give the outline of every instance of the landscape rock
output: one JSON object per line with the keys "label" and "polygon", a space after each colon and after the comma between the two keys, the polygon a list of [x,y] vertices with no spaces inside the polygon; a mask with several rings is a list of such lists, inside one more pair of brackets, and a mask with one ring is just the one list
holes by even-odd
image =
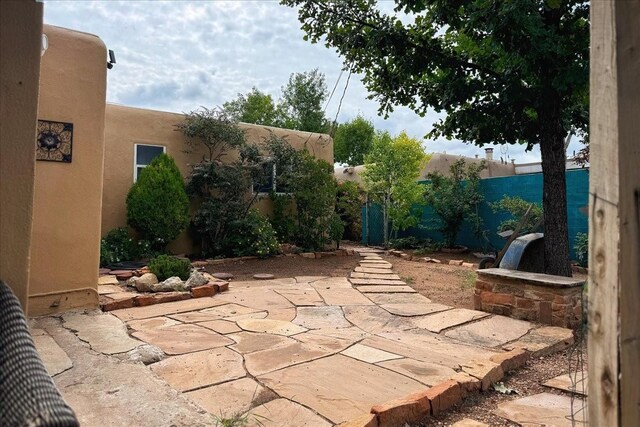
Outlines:
{"label": "landscape rock", "polygon": [[200,272],[196,271],[192,271],[191,275],[190,276],[186,282],[184,283],[184,287],[188,290],[192,289],[192,288],[204,285],[208,283],[208,281]]}
{"label": "landscape rock", "polygon": [[462,260],[450,260],[449,263],[449,265],[453,265],[462,266],[462,265],[464,261]]}
{"label": "landscape rock", "polygon": [[257,280],[270,280],[275,278],[276,277],[272,274],[260,273],[252,275],[254,276],[252,277]]}
{"label": "landscape rock", "polygon": [[152,289],[149,287],[152,285],[158,284],[158,280],[156,275],[152,273],[146,273],[139,277],[132,277],[127,283],[135,287],[137,291],[142,292],[148,292]]}
{"label": "landscape rock", "polygon": [[299,255],[305,258],[314,258],[316,257],[315,253],[311,252],[307,253],[302,253]]}
{"label": "landscape rock", "polygon": [[164,359],[166,355],[161,349],[155,346],[148,344],[144,344],[126,353],[128,359],[134,362],[140,362],[146,365],[158,362]]}
{"label": "landscape rock", "polygon": [[190,289],[192,298],[210,297],[215,295],[217,291],[215,284],[205,284],[207,285],[197,286]]}
{"label": "landscape rock", "polygon": [[436,263],[440,264],[442,262],[439,260],[434,258],[426,257],[422,259],[428,263]]}
{"label": "landscape rock", "polygon": [[158,283],[150,286],[149,287],[152,292],[158,292],[181,291],[185,291],[186,289],[184,282],[177,276],[174,276],[167,279],[163,282]]}

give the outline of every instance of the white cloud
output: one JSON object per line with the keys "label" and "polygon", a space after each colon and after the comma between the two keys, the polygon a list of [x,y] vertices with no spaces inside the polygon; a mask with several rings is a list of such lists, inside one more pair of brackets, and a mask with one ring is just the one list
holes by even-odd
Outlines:
{"label": "white cloud", "polygon": [[[202,105],[210,107],[218,105],[248,91],[254,86],[277,97],[291,73],[307,71],[317,67],[325,74],[329,91],[333,88],[342,68],[342,61],[333,50],[304,41],[295,10],[279,5],[276,0],[256,1],[165,2],[65,1],[47,1],[45,5],[45,23],[97,34],[116,53],[117,63],[108,73],[107,101],[133,106],[180,112],[190,111]],[[353,75],[347,90],[338,119],[345,122],[360,113],[373,121],[376,128],[387,130],[394,135],[405,129],[409,135],[420,138],[427,134],[437,119],[435,113],[422,119],[407,108],[399,107],[385,120],[377,115],[378,103],[367,98],[368,94],[357,75]],[[483,148],[443,139],[424,141],[428,150],[468,155],[483,154]],[[509,146],[508,155],[520,162],[539,161],[539,151],[525,154],[522,146]],[[335,117],[346,79],[345,73],[327,109],[327,116]],[[579,149],[580,144],[574,141],[569,152]]]}

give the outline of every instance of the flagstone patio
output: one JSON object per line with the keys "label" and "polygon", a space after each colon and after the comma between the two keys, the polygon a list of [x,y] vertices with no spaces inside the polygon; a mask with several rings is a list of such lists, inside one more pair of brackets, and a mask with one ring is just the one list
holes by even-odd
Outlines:
{"label": "flagstone patio", "polygon": [[[83,421],[94,420],[89,395],[96,395],[96,401],[111,401],[113,410],[137,411],[136,399],[123,409],[111,389],[117,385],[100,378],[99,365],[94,368],[92,389],[73,387],[72,376],[87,363],[74,360],[74,352],[69,352],[69,331],[89,346],[96,363],[121,364],[125,371],[131,369],[128,354],[146,344],[162,350],[167,357],[147,360],[150,369],[135,365],[136,375],[150,375],[140,383],[159,383],[161,396],[179,392],[171,405],[182,405],[183,416],[171,422],[176,425],[196,425],[211,422],[211,416],[226,417],[247,412],[250,423],[268,426],[325,426],[338,424],[368,414],[373,406],[425,390],[449,379],[482,382],[483,390],[491,380],[489,373],[501,368],[499,363],[489,360],[513,347],[521,347],[538,354],[556,350],[573,342],[571,330],[548,327],[472,310],[455,308],[436,303],[418,294],[395,275],[391,265],[371,250],[361,249],[362,261],[349,278],[307,276],[283,279],[232,282],[228,292],[211,297],[117,310],[107,313],[71,313],[63,316],[61,325],[49,317],[33,324],[54,338],[50,341],[39,337],[41,353],[63,394]],[[152,392],[147,385],[139,390],[139,399]],[[69,354],[71,364],[59,353],[62,348]],[[135,391],[136,381],[130,381],[129,386]]]}

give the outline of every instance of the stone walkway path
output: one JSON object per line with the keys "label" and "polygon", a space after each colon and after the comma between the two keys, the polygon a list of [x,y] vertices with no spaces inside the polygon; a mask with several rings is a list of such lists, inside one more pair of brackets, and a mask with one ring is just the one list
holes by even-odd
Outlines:
{"label": "stone walkway path", "polygon": [[[180,392],[172,404],[183,408],[171,422],[175,425],[196,425],[211,422],[210,416],[228,418],[238,414],[247,414],[250,425],[279,426],[330,426],[368,414],[372,407],[428,388],[452,378],[459,382],[482,380],[483,389],[491,383],[487,373],[495,364],[489,359],[512,348],[522,347],[539,356],[569,345],[573,337],[570,330],[539,325],[467,309],[457,309],[433,302],[417,293],[394,273],[391,264],[385,261],[373,250],[360,248],[362,261],[349,278],[303,276],[284,279],[232,282],[229,292],[217,296],[113,311],[109,314],[65,314],[61,324],[51,319],[42,319],[34,325],[49,334],[67,351],[69,330],[89,345],[93,360],[86,355],[76,362],[72,353],[67,361],[56,349],[45,350],[56,381],[65,396],[82,418],[86,416],[81,408],[90,409],[89,397],[118,406],[118,392],[127,386],[127,381],[115,392],[100,381],[99,364],[117,364],[126,372],[148,369],[128,362],[135,359],[147,363],[153,374],[141,383],[163,383],[155,396]],[[88,369],[87,362],[96,376],[88,390],[87,384],[74,385],[71,377],[79,364]],[[133,377],[128,384],[140,399],[145,399],[145,386],[136,392],[137,381]],[[193,402],[206,411],[199,411],[189,402]],[[136,411],[135,399],[129,410]]]}

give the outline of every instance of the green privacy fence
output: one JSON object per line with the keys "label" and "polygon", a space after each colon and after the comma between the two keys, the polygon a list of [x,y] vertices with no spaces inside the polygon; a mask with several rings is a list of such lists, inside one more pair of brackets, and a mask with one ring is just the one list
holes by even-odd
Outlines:
{"label": "green privacy fence", "polygon": [[[479,186],[486,200],[479,207],[478,214],[482,219],[485,239],[474,232],[475,227],[468,223],[464,224],[458,238],[458,243],[473,249],[482,250],[500,249],[504,245],[504,241],[496,233],[498,225],[504,220],[509,218],[508,214],[494,214],[488,203],[496,202],[506,195],[512,197],[519,197],[527,201],[542,203],[542,173],[531,174],[482,179]],[[588,214],[587,209],[588,201],[589,173],[587,169],[566,171],[567,187],[567,205],[569,234],[571,257],[575,259],[574,245],[576,234],[580,232],[588,233]],[[383,243],[383,219],[381,206],[376,205],[362,208],[363,228],[362,243],[375,245]],[[433,229],[437,218],[429,207],[424,207],[420,226],[399,233],[400,237],[414,236],[421,238],[428,238],[439,242],[443,241],[441,234]]]}

